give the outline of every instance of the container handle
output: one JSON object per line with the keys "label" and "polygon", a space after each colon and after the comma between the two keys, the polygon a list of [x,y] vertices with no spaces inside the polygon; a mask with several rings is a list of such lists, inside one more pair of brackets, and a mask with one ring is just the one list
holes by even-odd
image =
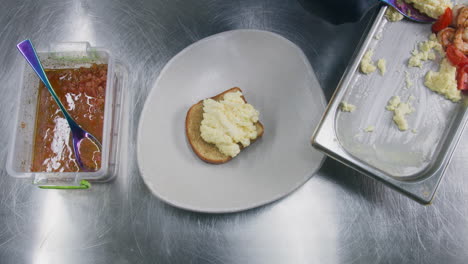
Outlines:
{"label": "container handle", "polygon": [[84,180],[81,180],[79,185],[62,186],[52,185],[48,186],[46,185],[38,186],[39,188],[44,189],[88,189],[92,186],[91,185],[88,181]]}

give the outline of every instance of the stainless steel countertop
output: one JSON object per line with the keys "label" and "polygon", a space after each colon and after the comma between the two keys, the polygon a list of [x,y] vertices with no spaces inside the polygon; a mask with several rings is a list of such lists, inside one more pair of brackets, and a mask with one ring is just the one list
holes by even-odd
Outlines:
{"label": "stainless steel countertop", "polygon": [[[327,97],[331,96],[372,14],[358,23],[335,26],[323,22],[304,10],[296,0],[239,0],[233,1],[199,0],[131,0],[74,1],[50,0],[34,1],[3,0],[0,4],[0,79],[2,95],[0,102],[0,157],[0,263],[299,263],[463,263],[467,260],[468,226],[468,182],[465,178],[468,142],[462,142],[457,149],[432,205],[423,206],[388,188],[328,158],[320,172],[293,194],[270,205],[236,214],[215,215],[192,213],[168,206],[152,196],[139,175],[135,157],[136,125],[145,99],[161,69],[170,58],[188,45],[204,37],[230,29],[251,28],[268,30],[281,34],[301,47],[309,58]],[[31,38],[39,48],[55,41],[88,41],[93,45],[108,47],[112,53],[129,66],[130,114],[129,144],[124,150],[127,157],[116,180],[107,184],[94,184],[89,191],[40,190],[27,180],[19,180],[9,177],[4,169],[8,140],[11,134],[15,94],[22,59],[14,45],[25,38]]]}

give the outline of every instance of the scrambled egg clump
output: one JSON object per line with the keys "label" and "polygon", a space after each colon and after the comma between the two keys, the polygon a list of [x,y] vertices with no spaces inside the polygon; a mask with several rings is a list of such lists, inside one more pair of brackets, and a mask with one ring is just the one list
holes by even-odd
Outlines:
{"label": "scrambled egg clump", "polygon": [[388,9],[386,11],[385,15],[388,20],[392,22],[396,22],[401,20],[403,19],[403,15],[396,10],[396,9],[392,7],[388,7]]}
{"label": "scrambled egg clump", "polygon": [[224,154],[231,157],[235,157],[240,151],[239,142],[244,147],[250,146],[251,140],[256,139],[258,135],[255,123],[259,120],[259,113],[252,105],[245,103],[242,97],[242,93],[237,91],[228,93],[224,95],[224,99],[220,101],[216,101],[212,99],[207,99],[203,101],[203,107],[204,113],[200,128],[201,136],[206,142],[214,144]]}
{"label": "scrambled egg clump", "polygon": [[364,131],[370,133],[374,131],[375,129],[375,127],[371,125],[369,126],[368,127],[364,129]]}
{"label": "scrambled egg clump", "polygon": [[439,72],[430,71],[426,74],[424,83],[426,87],[433,91],[445,96],[448,99],[454,102],[457,102],[461,100],[461,92],[457,89],[456,72],[456,67],[452,66],[448,60],[444,58],[440,66]]}
{"label": "scrambled egg clump", "polygon": [[411,79],[410,80],[410,75],[408,71],[405,71],[405,80],[406,88],[408,89],[412,87],[413,85],[413,83]]}
{"label": "scrambled egg clump", "polygon": [[394,113],[393,120],[398,127],[400,131],[406,131],[408,128],[408,123],[405,117],[407,115],[415,111],[414,110],[409,101],[405,103],[401,101],[400,97],[398,96],[393,96],[389,101],[387,106],[386,107],[387,110],[395,112]]}
{"label": "scrambled egg clump", "polygon": [[445,55],[441,44],[439,43],[435,34],[431,34],[429,38],[429,40],[419,43],[419,50],[417,49],[413,50],[412,55],[408,62],[408,66],[413,67],[422,67],[422,62],[424,61],[431,60],[435,60],[436,56],[435,52],[432,50],[434,50],[438,51],[441,55]]}
{"label": "scrambled egg clump", "polygon": [[450,0],[407,0],[405,1],[413,5],[414,7],[423,13],[424,13],[431,17],[436,19],[445,12],[446,8],[448,7],[452,8],[452,4]]}
{"label": "scrambled egg clump", "polygon": [[361,72],[365,74],[369,74],[375,71],[376,69],[376,67],[372,61],[373,52],[372,50],[368,50],[363,57],[361,61],[360,66]]}
{"label": "scrambled egg clump", "polygon": [[340,110],[344,112],[353,112],[356,108],[356,106],[348,103],[344,101],[340,103]]}
{"label": "scrambled egg clump", "polygon": [[382,76],[385,74],[386,70],[386,60],[384,59],[379,59],[377,62],[377,66]]}

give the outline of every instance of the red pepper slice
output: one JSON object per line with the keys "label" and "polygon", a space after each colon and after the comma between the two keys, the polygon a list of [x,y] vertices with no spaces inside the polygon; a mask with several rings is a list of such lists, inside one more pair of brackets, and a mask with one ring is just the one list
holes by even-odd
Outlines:
{"label": "red pepper slice", "polygon": [[432,25],[432,32],[435,33],[436,33],[449,26],[452,21],[453,15],[452,11],[450,8],[446,8],[445,13],[440,16],[439,17],[437,21]]}
{"label": "red pepper slice", "polygon": [[446,52],[446,56],[453,66],[457,66],[458,67],[463,65],[468,64],[468,58],[464,53],[457,49],[454,45],[450,44],[451,45],[447,45]]}
{"label": "red pepper slice", "polygon": [[468,89],[468,64],[465,64],[457,69],[457,86],[458,90],[467,91]]}

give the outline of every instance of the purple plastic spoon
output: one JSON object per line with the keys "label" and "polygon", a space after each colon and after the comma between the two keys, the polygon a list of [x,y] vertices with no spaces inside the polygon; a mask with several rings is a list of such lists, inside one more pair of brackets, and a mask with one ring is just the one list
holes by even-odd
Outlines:
{"label": "purple plastic spoon", "polygon": [[91,171],[88,167],[83,164],[80,153],[80,146],[83,140],[87,138],[91,140],[99,149],[101,152],[101,145],[99,141],[91,134],[85,130],[80,127],[73,119],[62,104],[59,98],[55,92],[48,79],[46,75],[42,65],[37,55],[33,45],[29,39],[27,39],[17,44],[17,48],[25,58],[30,65],[51,94],[57,104],[61,110],[63,114],[69,125],[72,134],[73,146],[74,151],[77,162],[80,168],[85,171]]}
{"label": "purple plastic spoon", "polygon": [[411,20],[418,22],[425,23],[430,23],[435,22],[436,19],[430,17],[422,13],[418,10],[412,5],[402,0],[379,0],[393,7],[400,13],[404,16]]}

